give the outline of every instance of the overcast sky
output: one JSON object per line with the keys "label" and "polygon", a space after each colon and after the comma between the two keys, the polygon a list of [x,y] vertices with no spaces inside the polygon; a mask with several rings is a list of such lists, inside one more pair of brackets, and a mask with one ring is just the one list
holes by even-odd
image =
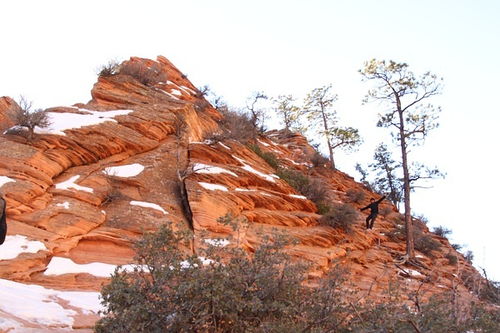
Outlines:
{"label": "overcast sky", "polygon": [[431,226],[443,225],[453,230],[452,241],[466,245],[475,253],[475,266],[487,268],[490,276],[500,281],[499,241],[500,221],[496,195],[500,186],[497,176],[500,114],[497,99],[500,51],[500,2],[493,0],[418,0],[362,0],[213,1],[26,1],[0,1],[0,94],[16,98],[23,95],[42,108],[59,105],[69,105],[90,100],[90,90],[96,79],[96,68],[112,59],[123,60],[131,56],[153,57],[165,55],[197,86],[208,84],[232,105],[244,105],[245,98],[253,91],[261,90],[270,95],[289,93],[301,97],[314,88],[331,82],[340,99],[336,106],[342,123],[358,128],[366,143],[354,154],[337,153],[338,168],[357,177],[353,167],[356,162],[369,163],[375,146],[383,140],[390,143],[383,131],[374,129],[378,105],[362,106],[361,100],[368,87],[357,72],[370,58],[389,59],[408,63],[414,72],[421,73],[428,70],[444,78],[444,93],[432,101],[442,107],[441,126],[433,132],[423,147],[414,151],[412,157],[438,167],[447,173],[446,179],[434,182],[434,188],[416,192],[413,197],[414,210],[427,216]]}

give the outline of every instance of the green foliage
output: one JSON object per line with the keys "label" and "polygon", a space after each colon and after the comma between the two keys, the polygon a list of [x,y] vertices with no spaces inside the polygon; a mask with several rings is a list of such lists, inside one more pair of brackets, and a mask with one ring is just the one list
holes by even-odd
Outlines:
{"label": "green foliage", "polygon": [[319,223],[343,230],[344,232],[348,233],[352,232],[352,227],[356,221],[358,214],[355,208],[348,204],[334,204],[329,211],[320,218]]}
{"label": "green foliage", "polygon": [[455,265],[457,264],[458,260],[457,256],[451,253],[449,253],[444,256],[448,259],[448,263],[451,265]]}
{"label": "green foliage", "polygon": [[429,256],[432,256],[432,251],[436,251],[440,249],[441,247],[441,243],[432,238],[431,236],[422,234],[415,232],[414,236],[415,248],[416,249],[425,254]]}
{"label": "green foliage", "polygon": [[[108,333],[119,332],[212,332],[216,333],[261,332],[302,332],[306,333],[333,332],[415,332],[415,326],[422,332],[497,332],[499,328],[499,310],[476,303],[464,303],[459,307],[454,306],[461,295],[449,294],[436,295],[427,302],[422,301],[416,306],[409,304],[415,297],[398,285],[390,284],[385,296],[376,303],[354,297],[345,271],[335,267],[312,288],[302,284],[307,266],[291,262],[279,244],[264,243],[250,258],[242,249],[210,245],[204,254],[210,257],[211,261],[186,254],[178,249],[188,245],[189,234],[175,232],[167,225],[156,232],[147,234],[136,243],[137,265],[132,272],[126,272],[119,268],[114,273],[110,283],[102,289],[102,302],[105,309],[95,327],[95,331]],[[232,217],[226,216],[222,220],[232,225]]]}
{"label": "green foliage", "polygon": [[443,226],[438,226],[433,229],[433,233],[441,237],[445,237],[445,238],[452,233],[452,231]]}
{"label": "green foliage", "polygon": [[298,171],[285,168],[279,168],[276,173],[281,179],[285,180],[288,184],[317,205],[324,206],[327,202],[329,191],[322,180],[316,178],[312,178],[305,175]]}
{"label": "green foliage", "polygon": [[266,162],[269,165],[274,169],[276,170],[278,169],[280,164],[278,159],[277,158],[273,153],[269,152],[263,152],[259,146],[255,144],[248,144],[247,146]]}
{"label": "green foliage", "polygon": [[306,117],[310,125],[309,129],[313,131],[316,135],[320,135],[325,141],[329,151],[330,161],[334,169],[335,167],[333,156],[333,150],[339,147],[346,150],[352,149],[361,143],[361,139],[359,135],[358,130],[351,127],[342,127],[338,126],[337,112],[332,107],[339,97],[331,91],[333,85],[329,84],[322,87],[316,88],[309,93],[304,100],[303,113]]}
{"label": "green foliage", "polygon": [[299,123],[299,117],[301,116],[302,112],[301,108],[294,104],[295,100],[292,95],[279,95],[278,97],[273,99],[275,110],[280,119],[283,123],[287,131],[301,131],[301,127]]}

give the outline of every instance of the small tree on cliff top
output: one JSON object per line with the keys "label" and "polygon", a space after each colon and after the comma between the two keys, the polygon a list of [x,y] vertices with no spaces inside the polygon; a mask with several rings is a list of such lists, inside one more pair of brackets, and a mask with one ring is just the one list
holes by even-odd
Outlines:
{"label": "small tree on cliff top", "polygon": [[408,65],[404,63],[397,63],[393,61],[381,61],[374,59],[368,61],[360,72],[365,80],[373,80],[377,85],[368,91],[365,102],[378,101],[387,107],[386,112],[379,115],[378,127],[387,127],[393,129],[391,133],[401,150],[401,154],[403,174],[403,193],[405,213],[406,239],[406,260],[415,260],[413,230],[411,216],[410,193],[411,189],[410,184],[412,180],[421,178],[420,174],[411,175],[408,157],[410,146],[420,144],[431,130],[438,126],[437,120],[440,108],[427,103],[428,99],[441,93],[442,79],[428,72],[418,77],[408,69]]}
{"label": "small tree on cliff top", "polygon": [[337,115],[333,107],[334,102],[339,98],[331,90],[332,84],[313,89],[306,97],[304,101],[304,113],[310,122],[312,127],[318,131],[316,132],[325,139],[329,153],[330,161],[332,169],[335,169],[335,165],[333,153],[335,148],[351,149],[360,144],[361,140],[357,129],[350,127],[342,128],[337,125]]}
{"label": "small tree on cliff top", "polygon": [[24,127],[28,129],[28,139],[29,141],[33,140],[35,127],[43,128],[47,128],[51,124],[50,120],[46,111],[42,109],[32,110],[32,102],[27,100],[25,97],[21,96],[18,102],[18,105],[13,108],[11,112],[15,123],[18,126]]}
{"label": "small tree on cliff top", "polygon": [[300,107],[294,104],[295,100],[292,95],[280,95],[272,100],[275,104],[275,110],[277,114],[283,123],[287,131],[296,130],[300,131],[299,118],[302,113]]}

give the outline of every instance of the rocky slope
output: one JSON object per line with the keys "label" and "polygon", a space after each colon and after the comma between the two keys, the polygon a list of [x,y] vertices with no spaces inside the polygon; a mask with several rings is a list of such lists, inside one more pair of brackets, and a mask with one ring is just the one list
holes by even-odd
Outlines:
{"label": "rocky slope", "polygon": [[[429,294],[452,288],[468,293],[459,274],[477,274],[470,264],[454,251],[446,239],[433,235],[429,235],[442,244],[441,250],[419,255],[423,268],[407,268],[395,264],[394,259],[404,252],[404,243],[387,236],[399,226],[399,213],[386,201],[381,205],[386,214],[378,219],[372,232],[363,229],[365,215],[361,213],[351,234],[320,224],[316,205],[274,174],[275,170],[249,148],[234,140],[218,142],[205,141],[207,135],[217,130],[222,116],[203,97],[188,79],[164,57],[158,57],[157,61],[132,57],[128,63],[149,68],[159,68],[168,80],[146,85],[128,75],[101,76],[92,89],[92,100],[86,103],[48,109],[52,124],[49,129],[40,129],[31,143],[19,132],[0,136],[0,191],[7,201],[8,238],[0,248],[0,330],[17,331],[71,329],[81,331],[90,330],[97,317],[98,292],[116,266],[130,264],[133,257],[132,242],[144,232],[169,221],[178,229],[191,228],[194,232],[191,251],[197,252],[207,238],[231,238],[251,252],[265,236],[273,239],[283,234],[296,242],[286,248],[291,254],[312,263],[311,281],[320,276],[331,266],[339,263],[349,268],[352,280],[360,290],[379,296],[390,280],[398,280],[409,288]],[[321,167],[313,167],[310,160],[313,150],[302,136],[273,131],[253,142],[263,151],[273,153],[282,165],[321,180],[327,188],[330,202],[348,202],[357,208],[366,205],[373,193],[344,173]],[[0,121],[6,128],[14,125],[9,112],[15,103],[12,99],[3,96],[0,100]],[[236,218],[245,217],[248,222],[237,231],[216,220],[230,212]],[[181,199],[177,170],[188,170],[185,187],[192,220]],[[355,189],[366,197],[359,202],[353,202],[346,193]],[[449,265],[448,253],[458,256],[458,265]],[[18,299],[20,295],[30,295],[29,300],[18,303],[5,300]],[[48,316],[40,307],[55,312]],[[422,224],[424,235],[429,232]]]}

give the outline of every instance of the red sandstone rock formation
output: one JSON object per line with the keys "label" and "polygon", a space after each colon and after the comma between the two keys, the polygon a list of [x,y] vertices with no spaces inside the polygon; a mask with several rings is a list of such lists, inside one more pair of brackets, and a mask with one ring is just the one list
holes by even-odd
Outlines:
{"label": "red sandstone rock formation", "polygon": [[[251,252],[262,240],[262,235],[273,237],[283,234],[298,242],[286,248],[293,256],[312,262],[311,279],[321,276],[332,265],[339,263],[349,268],[352,279],[359,288],[378,295],[390,279],[397,279],[410,288],[417,288],[426,280],[425,288],[430,294],[459,284],[460,292],[468,292],[457,277],[457,266],[450,266],[444,255],[454,252],[446,239],[433,236],[445,248],[431,257],[419,254],[425,268],[411,270],[394,264],[394,259],[404,252],[404,242],[392,242],[387,234],[396,227],[397,211],[385,201],[382,206],[392,209],[392,213],[378,218],[373,232],[365,232],[361,213],[352,234],[319,224],[316,206],[274,174],[274,170],[250,149],[234,140],[212,143],[203,141],[206,133],[216,130],[221,116],[198,92],[194,85],[164,57],[158,57],[157,62],[133,57],[128,62],[159,66],[169,79],[149,87],[126,75],[100,77],[92,90],[92,99],[89,103],[48,109],[54,119],[68,123],[73,119],[79,120],[73,125],[38,134],[30,144],[20,135],[0,135],[0,189],[7,201],[9,247],[23,235],[27,242],[14,257],[0,260],[0,279],[65,291],[98,291],[107,280],[106,276],[91,273],[95,263],[113,265],[130,264],[133,256],[132,242],[146,230],[153,230],[170,220],[176,228],[194,228],[193,252],[204,246],[203,238],[232,237]],[[262,150],[274,153],[283,165],[321,179],[328,188],[331,201],[348,202],[346,191],[351,188],[363,191],[368,199],[372,194],[362,185],[340,171],[312,167],[310,157],[314,151],[303,136],[275,131],[263,136],[255,142]],[[51,329],[62,327],[81,327],[90,329],[97,317],[57,297],[62,308],[73,310],[71,323],[39,323],[0,308],[0,317],[9,319],[15,326]],[[195,170],[185,180],[189,204],[193,214],[192,226],[186,218],[179,195],[177,172],[178,168]],[[216,220],[227,213],[246,218],[249,223],[237,232]],[[8,98],[0,98],[0,122],[11,126],[5,112],[14,102]],[[475,269],[458,254],[460,270],[476,274]],[[180,119],[187,124],[185,135],[180,139],[175,131]],[[68,271],[64,272],[55,262],[71,263],[84,272],[77,272],[66,264]],[[102,122],[83,126],[91,118]],[[29,250],[35,243],[40,249]],[[364,203],[354,204],[359,209]]]}

